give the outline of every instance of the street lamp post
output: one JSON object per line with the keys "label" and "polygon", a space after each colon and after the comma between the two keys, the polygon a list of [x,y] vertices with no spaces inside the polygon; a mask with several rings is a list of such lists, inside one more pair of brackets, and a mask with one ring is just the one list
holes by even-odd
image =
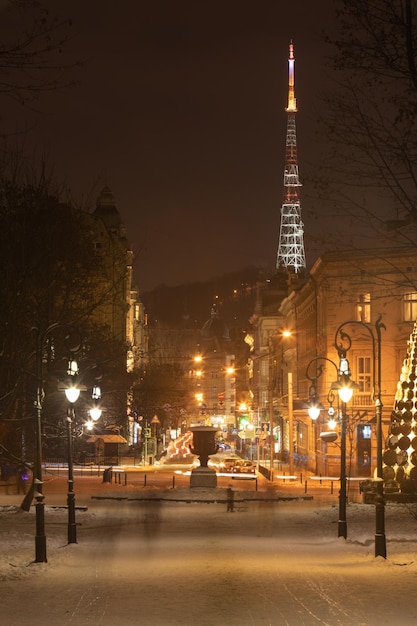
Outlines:
{"label": "street lamp post", "polygon": [[68,375],[71,381],[69,386],[65,390],[65,394],[69,404],[67,411],[66,426],[67,424],[67,451],[68,473],[68,490],[67,495],[68,517],[68,544],[73,543],[77,543],[77,539],[75,513],[75,500],[73,470],[73,451],[72,447],[73,431],[73,421],[75,417],[75,412],[74,403],[78,400],[80,393],[80,389],[75,383],[75,379],[78,374],[78,363],[74,360],[69,360]]}
{"label": "street lamp post", "polygon": [[[317,419],[319,418],[321,410],[324,408],[320,401],[317,388],[317,381],[323,372],[324,364],[318,362],[321,361],[326,361],[332,364],[337,372],[337,367],[335,363],[326,357],[314,357],[308,364],[306,371],[306,378],[310,381],[309,394],[309,398],[307,404],[308,413],[314,425],[314,442],[315,464],[315,473],[318,474],[317,445]],[[314,364],[315,368],[314,376],[310,371],[310,370]]]}
{"label": "street lamp post", "polygon": [[340,481],[339,509],[338,532],[338,537],[342,537],[347,538],[347,519],[346,512],[347,490],[346,461],[346,433],[347,419],[346,402],[342,400],[341,405],[341,442]]}
{"label": "street lamp post", "polygon": [[[35,562],[47,562],[46,538],[45,529],[45,506],[43,488],[42,465],[42,413],[44,396],[43,381],[43,357],[49,341],[57,332],[62,331],[67,332],[66,338],[67,342],[72,336],[73,328],[69,324],[53,323],[42,332],[37,326],[32,329],[35,334],[35,364],[36,386],[36,396],[35,403],[36,411],[35,444],[34,485],[36,489],[34,493],[36,516],[35,557]],[[71,351],[77,350],[80,345],[70,347]]]}
{"label": "street lamp post", "polygon": [[338,381],[332,384],[331,391],[337,391],[341,402],[341,458],[340,481],[339,504],[338,536],[347,539],[347,523],[346,514],[347,492],[346,455],[347,404],[351,399],[353,394],[353,390],[359,386],[350,379],[351,373],[348,360],[346,354],[348,349],[337,343],[337,332],[336,332],[334,345],[338,352],[339,359],[338,374]]}
{"label": "street lamp post", "polygon": [[36,408],[36,446],[35,477],[34,482],[36,487],[36,491],[34,495],[36,502],[35,508],[36,512],[35,558],[35,562],[47,562],[45,524],[44,513],[45,509],[43,489],[42,470],[42,411],[43,389],[42,364],[42,353],[45,336],[41,334],[38,328],[36,328],[36,363],[36,398],[35,402]]}
{"label": "street lamp post", "polygon": [[383,406],[381,398],[381,329],[387,330],[385,326],[381,321],[382,316],[380,314],[375,323],[375,335],[370,327],[363,322],[355,320],[348,321],[341,324],[336,332],[335,346],[338,347],[337,340],[339,334],[342,341],[347,340],[350,348],[351,344],[351,338],[342,328],[348,325],[357,325],[366,329],[371,338],[373,362],[373,396],[375,407],[377,448],[377,461],[376,465],[377,485],[377,494],[375,500],[375,556],[381,556],[386,559],[385,511],[385,502],[383,488],[383,474],[382,451],[383,447],[382,422],[382,410]]}
{"label": "street lamp post", "polygon": [[153,459],[155,463],[155,460],[158,452],[157,437],[158,433],[157,431],[160,424],[160,421],[157,415],[155,414],[151,420],[151,427],[153,431]]}
{"label": "street lamp post", "polygon": [[[77,377],[79,373],[78,362],[71,358],[68,363],[67,375],[69,384],[64,387],[65,394],[69,404],[67,411],[66,423],[67,429],[67,449],[68,477],[67,482],[68,486],[67,495],[68,517],[68,544],[73,543],[77,543],[77,538],[75,514],[75,499],[74,484],[73,461],[73,425],[75,418],[75,403],[78,399],[81,391],[86,391],[85,385],[77,384]],[[92,422],[86,422],[87,429],[91,429],[93,424],[100,418],[102,412],[99,403],[101,396],[101,389],[96,383],[92,390],[92,397],[94,404],[89,411]]]}
{"label": "street lamp post", "polygon": [[[347,418],[346,405],[350,400],[353,393],[353,389],[358,386],[350,379],[350,371],[348,362],[346,356],[346,349],[336,343],[337,333],[335,339],[335,347],[337,348],[339,357],[339,367],[330,359],[326,357],[314,357],[307,366],[306,377],[313,383],[310,387],[309,412],[311,419],[317,419],[322,407],[317,392],[317,380],[323,372],[323,364],[317,365],[318,361],[322,360],[330,363],[335,367],[337,374],[337,381],[332,383],[331,387],[331,391],[337,391],[342,405],[341,415],[340,434],[341,441],[340,446],[340,479],[339,502],[338,536],[347,539],[347,529],[346,508],[347,494],[346,485],[347,481],[346,470],[346,432]],[[316,374],[314,378],[309,375],[309,369],[314,362],[316,365]]]}
{"label": "street lamp post", "polygon": [[[274,338],[280,338],[281,355],[278,361],[278,365],[280,372],[280,379],[279,388],[282,389],[284,385],[283,377],[284,367],[284,341],[293,335],[292,330],[286,329],[272,335],[269,339],[268,353],[269,359],[269,379],[268,392],[270,445],[270,473],[271,481],[273,478],[273,467],[274,445],[273,429],[274,421],[274,393],[276,382],[275,382],[277,362],[273,357],[278,354],[278,350],[274,350]],[[293,375],[291,369],[287,370],[288,426],[288,449],[289,473],[291,476],[294,472],[294,449],[293,426]],[[281,430],[281,441],[283,441],[283,433]]]}

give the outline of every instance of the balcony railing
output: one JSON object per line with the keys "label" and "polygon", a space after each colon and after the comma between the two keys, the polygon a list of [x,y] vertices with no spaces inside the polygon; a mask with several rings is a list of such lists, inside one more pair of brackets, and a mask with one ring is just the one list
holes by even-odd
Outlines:
{"label": "balcony railing", "polygon": [[352,402],[354,407],[368,407],[373,406],[374,402],[371,394],[369,393],[360,393],[355,392],[352,397]]}

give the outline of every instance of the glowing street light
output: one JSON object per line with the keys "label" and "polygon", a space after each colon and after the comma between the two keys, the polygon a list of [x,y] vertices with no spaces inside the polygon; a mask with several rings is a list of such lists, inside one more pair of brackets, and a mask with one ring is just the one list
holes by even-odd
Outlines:
{"label": "glowing street light", "polygon": [[[329,397],[333,390],[337,392],[342,404],[341,416],[340,471],[339,508],[338,536],[347,538],[346,502],[347,498],[347,492],[346,485],[347,481],[346,470],[346,433],[347,419],[346,404],[351,400],[354,389],[359,386],[349,378],[351,374],[346,354],[347,349],[337,343],[337,332],[335,338],[335,346],[338,351],[339,359],[339,367],[330,359],[326,357],[316,357],[309,362],[306,372],[306,376],[312,383],[310,387],[310,398],[307,404],[309,415],[316,422],[322,408],[317,392],[317,379],[321,376],[324,367],[323,363],[318,365],[319,360],[331,363],[336,370],[338,378],[337,381],[332,383]],[[314,378],[309,373],[310,367],[314,362],[316,369]]]}
{"label": "glowing street light", "polygon": [[350,379],[351,373],[348,360],[346,356],[347,351],[350,347],[350,343],[347,348],[342,344],[338,343],[337,340],[339,329],[336,332],[334,345],[338,352],[339,357],[338,380],[331,385],[331,390],[337,392],[341,401],[341,464],[340,477],[339,510],[338,535],[347,538],[347,529],[346,510],[347,492],[346,485],[347,481],[346,470],[346,440],[347,418],[347,403],[351,400],[354,389],[358,389],[358,385]]}
{"label": "glowing street light", "polygon": [[[383,477],[382,446],[383,442],[382,427],[382,409],[383,407],[381,399],[381,329],[387,330],[385,326],[381,321],[382,317],[380,314],[375,323],[375,336],[370,326],[359,320],[353,320],[342,323],[336,332],[336,340],[339,335],[342,343],[344,342],[348,346],[345,350],[345,357],[347,351],[351,346],[351,337],[342,329],[348,325],[355,325],[366,329],[370,336],[372,344],[373,368],[373,396],[375,408],[377,447],[377,461],[376,465],[377,485],[377,494],[375,500],[375,556],[381,556],[386,559],[385,513],[385,504],[383,488]],[[340,350],[341,344],[337,345],[337,341],[335,340],[335,346]]]}
{"label": "glowing street light", "polygon": [[78,374],[78,363],[74,360],[69,361],[67,373],[70,381],[69,385],[65,390],[66,397],[69,403],[66,422],[67,428],[68,486],[67,498],[68,512],[68,544],[73,543],[77,543],[75,513],[75,498],[73,472],[73,462],[72,439],[73,435],[72,428],[73,421],[75,417],[75,412],[74,403],[78,400],[80,393],[80,389],[76,383],[76,378]]}
{"label": "glowing street light", "polygon": [[71,344],[68,348],[70,352],[75,352],[79,349],[80,339],[79,334],[70,324],[53,323],[43,331],[36,326],[32,329],[35,334],[36,340],[35,356],[36,378],[36,398],[35,402],[36,412],[36,451],[34,471],[34,484],[37,490],[34,492],[36,519],[35,554],[35,562],[47,562],[45,524],[45,506],[43,489],[42,470],[42,418],[44,394],[43,383],[44,376],[43,375],[44,353],[52,338],[52,341],[58,334],[63,332],[66,334],[65,341],[67,344],[71,339]]}
{"label": "glowing street light", "polygon": [[92,398],[94,402],[94,406],[89,410],[89,414],[91,419],[87,421],[85,425],[88,431],[92,431],[96,422],[100,419],[102,413],[102,409],[100,408],[99,403],[101,399],[101,388],[97,385],[95,385],[92,390]]}

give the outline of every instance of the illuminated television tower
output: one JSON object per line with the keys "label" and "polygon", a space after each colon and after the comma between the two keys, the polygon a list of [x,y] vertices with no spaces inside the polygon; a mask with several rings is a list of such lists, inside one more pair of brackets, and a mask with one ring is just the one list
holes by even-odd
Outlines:
{"label": "illuminated television tower", "polygon": [[294,87],[294,68],[295,64],[294,47],[291,41],[289,48],[288,68],[289,72],[287,118],[287,128],[284,179],[284,198],[281,211],[280,233],[276,269],[298,274],[303,273],[306,268],[303,235],[303,224],[301,220],[301,208],[298,188],[302,186],[299,180],[296,135],[296,125],[295,120],[297,109]]}

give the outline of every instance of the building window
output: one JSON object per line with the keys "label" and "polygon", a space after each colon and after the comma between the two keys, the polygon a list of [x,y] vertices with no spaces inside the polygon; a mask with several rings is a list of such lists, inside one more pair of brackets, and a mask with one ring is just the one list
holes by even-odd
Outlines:
{"label": "building window", "polygon": [[371,319],[371,296],[370,292],[365,294],[360,294],[358,299],[357,310],[357,320],[361,322],[370,323]]}
{"label": "building window", "polygon": [[417,318],[417,292],[404,294],[403,299],[403,321],[414,322]]}
{"label": "building window", "polygon": [[268,377],[269,375],[269,363],[267,359],[263,359],[263,360],[261,363],[261,376],[264,377]]}
{"label": "building window", "polygon": [[358,357],[357,362],[357,382],[359,386],[359,393],[371,394],[371,384],[372,380],[371,369],[371,357]]}

